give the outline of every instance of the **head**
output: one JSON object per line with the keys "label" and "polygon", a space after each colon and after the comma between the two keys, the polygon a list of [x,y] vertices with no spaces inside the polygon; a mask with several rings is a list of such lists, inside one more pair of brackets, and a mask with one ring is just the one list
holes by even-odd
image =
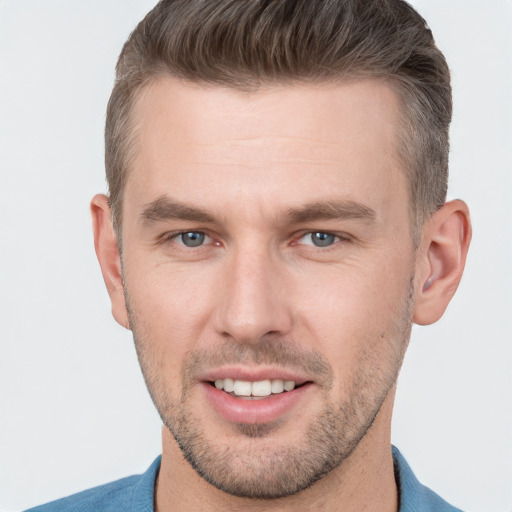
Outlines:
{"label": "head", "polygon": [[467,209],[461,201],[445,204],[450,92],[447,66],[423,21],[404,1],[161,1],[131,35],[119,59],[116,82],[107,114],[106,153],[110,198],[98,196],[92,202],[96,247],[117,321],[132,330],[146,383],[169,434],[166,454],[179,451],[203,479],[233,496],[270,499],[292,495],[346,469],[377,450],[389,450],[389,431],[395,383],[409,339],[412,322],[431,323],[442,315],[460,280],[470,233]]}

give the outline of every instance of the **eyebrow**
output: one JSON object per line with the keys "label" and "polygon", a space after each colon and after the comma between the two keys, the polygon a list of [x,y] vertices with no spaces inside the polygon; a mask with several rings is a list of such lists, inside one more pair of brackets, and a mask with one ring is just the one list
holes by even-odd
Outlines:
{"label": "eyebrow", "polygon": [[[376,214],[374,210],[360,203],[350,200],[315,202],[296,208],[290,208],[285,211],[285,217],[289,223],[298,224],[323,220],[356,220],[371,221],[376,219]],[[163,196],[145,205],[138,219],[145,225],[149,225],[155,222],[171,220],[184,220],[205,223],[213,223],[217,220],[212,214],[205,210],[172,200],[166,196]]]}
{"label": "eyebrow", "polygon": [[180,220],[185,220],[206,223],[212,223],[216,220],[210,213],[200,208],[194,207],[181,203],[172,200],[167,197],[163,196],[145,205],[142,212],[139,217],[139,221],[146,226],[155,222],[177,219]]}
{"label": "eyebrow", "polygon": [[298,208],[287,209],[286,216],[289,221],[297,224],[322,220],[354,220],[372,221],[377,218],[376,212],[372,209],[360,203],[350,200],[318,202],[308,204]]}

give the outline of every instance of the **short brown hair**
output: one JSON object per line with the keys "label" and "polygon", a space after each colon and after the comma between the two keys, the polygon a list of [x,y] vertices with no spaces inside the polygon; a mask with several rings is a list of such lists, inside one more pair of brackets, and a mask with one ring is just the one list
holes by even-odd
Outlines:
{"label": "short brown hair", "polygon": [[130,117],[134,104],[143,88],[159,77],[167,75],[198,83],[217,84],[238,89],[254,89],[271,83],[323,82],[374,77],[386,80],[398,94],[403,108],[398,151],[409,178],[413,226],[421,226],[422,222],[445,202],[447,186],[449,141],[448,132],[452,110],[449,68],[424,20],[409,4],[402,0],[161,0],[138,25],[125,44],[117,63],[115,85],[108,105],[105,135],[106,169],[114,225],[120,237],[122,196],[130,162],[136,148],[136,134]]}

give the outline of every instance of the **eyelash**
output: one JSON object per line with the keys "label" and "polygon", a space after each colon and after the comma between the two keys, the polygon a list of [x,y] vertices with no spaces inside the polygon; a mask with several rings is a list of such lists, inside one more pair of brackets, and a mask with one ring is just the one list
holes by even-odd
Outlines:
{"label": "eyelash", "polygon": [[172,233],[167,234],[165,237],[164,242],[170,241],[176,243],[180,246],[185,247],[188,249],[193,249],[197,247],[203,247],[207,244],[204,242],[196,246],[188,246],[183,243],[178,242],[179,237],[183,237],[183,236],[188,234],[201,235],[206,239],[212,239],[206,232],[199,230],[186,230],[188,231],[183,231]]}
{"label": "eyelash", "polygon": [[[309,236],[312,243],[305,243],[301,244],[315,249],[322,250],[326,250],[330,248],[336,244],[343,241],[347,241],[347,238],[330,232],[324,231],[313,231],[304,233],[298,238],[296,243],[299,244],[300,240],[302,240]],[[325,237],[330,237],[333,239],[332,242],[327,245],[318,245],[313,242],[313,237],[316,235],[321,235]],[[321,239],[317,241],[322,241]]]}
{"label": "eyelash", "polygon": [[[321,231],[311,231],[303,232],[297,237],[293,241],[291,245],[301,245],[312,248],[314,250],[325,251],[341,242],[350,242],[350,237],[344,234],[337,234],[327,231]],[[200,230],[186,230],[167,234],[163,240],[163,242],[174,242],[179,246],[188,249],[203,248],[210,244],[213,238],[204,231]],[[329,244],[324,246],[313,243],[300,243],[301,240],[308,236],[313,236],[315,235],[322,235],[335,239]],[[203,241],[198,245],[187,246],[182,239],[181,243],[177,240],[187,234],[199,235],[204,237]],[[217,241],[214,245],[220,245]]]}

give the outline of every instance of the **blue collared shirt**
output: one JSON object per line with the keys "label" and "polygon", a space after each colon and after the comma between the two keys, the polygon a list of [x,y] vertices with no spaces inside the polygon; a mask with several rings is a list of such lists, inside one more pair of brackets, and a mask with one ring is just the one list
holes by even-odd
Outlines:
{"label": "blue collared shirt", "polygon": [[[97,487],[70,496],[26,511],[29,512],[154,512],[154,496],[155,482],[160,466],[161,457],[159,456],[151,465],[145,473],[128,477]],[[400,505],[399,512],[461,512],[460,510],[450,505],[432,491],[423,485],[417,480],[408,464],[397,448],[393,447],[393,455],[395,470],[395,476],[399,492]]]}

